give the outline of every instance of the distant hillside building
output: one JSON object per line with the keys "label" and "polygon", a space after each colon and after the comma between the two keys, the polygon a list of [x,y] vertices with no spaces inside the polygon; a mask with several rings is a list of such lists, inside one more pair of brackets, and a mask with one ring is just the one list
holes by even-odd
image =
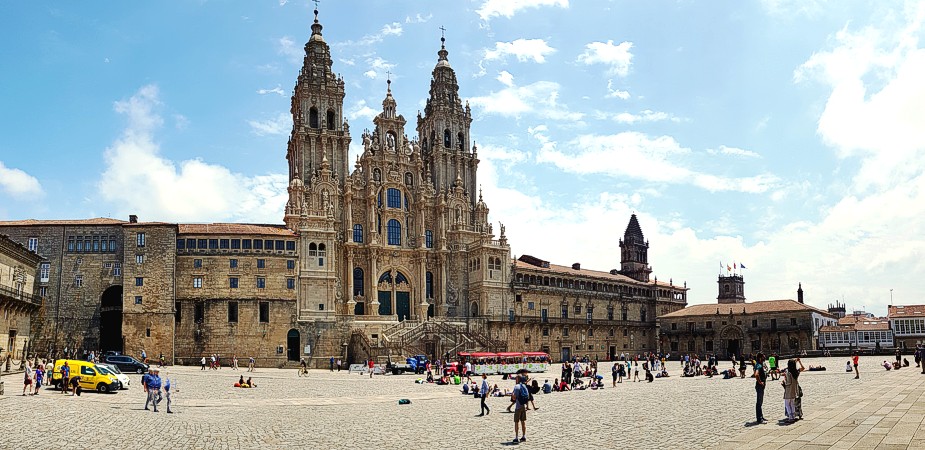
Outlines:
{"label": "distant hillside building", "polygon": [[737,274],[717,277],[719,290],[716,304],[695,305],[659,316],[658,321],[660,347],[663,352],[676,353],[715,354],[722,358],[740,357],[759,352],[784,354],[817,349],[817,332],[821,326],[835,325],[837,319],[830,313],[804,304],[802,286],[797,291],[797,300],[773,300],[746,302],[744,291],[744,278]]}

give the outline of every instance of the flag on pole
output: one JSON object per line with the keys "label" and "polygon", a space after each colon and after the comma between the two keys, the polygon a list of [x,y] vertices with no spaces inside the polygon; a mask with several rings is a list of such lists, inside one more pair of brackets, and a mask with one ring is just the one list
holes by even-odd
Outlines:
{"label": "flag on pole", "polygon": [[737,269],[737,266],[735,262],[734,261],[733,268],[736,269]]}
{"label": "flag on pole", "polygon": [[727,263],[726,270],[727,268],[727,272],[730,271],[732,271],[732,269]]}
{"label": "flag on pole", "polygon": [[746,265],[745,267],[744,263],[740,263],[739,266],[742,269],[746,269]]}

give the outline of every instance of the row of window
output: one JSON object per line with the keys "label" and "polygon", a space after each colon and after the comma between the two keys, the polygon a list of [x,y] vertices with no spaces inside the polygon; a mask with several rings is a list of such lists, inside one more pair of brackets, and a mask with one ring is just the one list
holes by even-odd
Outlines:
{"label": "row of window", "polygon": [[[435,131],[431,130],[429,141],[427,137],[422,140],[422,150],[426,151],[430,150],[429,145],[435,145],[438,143]],[[452,134],[449,129],[445,129],[443,133],[443,148],[450,149],[453,147]],[[460,151],[465,150],[465,137],[464,133],[460,132],[456,134],[456,146]]]}
{"label": "row of window", "polygon": [[[550,328],[544,327],[542,330],[542,337],[548,337],[550,333]],[[569,337],[569,327],[562,327],[562,337]],[[587,328],[587,337],[594,337],[594,328]],[[615,337],[615,329],[611,327],[608,331],[608,337]],[[622,336],[627,337],[628,335],[628,330],[623,328],[622,332]],[[643,329],[642,332],[642,336],[645,337],[647,336],[647,330]]]}
{"label": "row of window", "polygon": [[217,250],[221,249],[242,250],[259,250],[296,251],[296,242],[291,240],[231,239],[213,239],[191,238],[177,239],[177,250]]}
{"label": "row of window", "polygon": [[[258,323],[270,323],[270,307],[269,302],[258,302]],[[239,318],[239,303],[235,301],[229,301],[227,304],[227,316],[228,322],[237,323]],[[205,321],[205,309],[203,301],[194,303],[194,323],[200,324]],[[175,302],[175,323],[182,323],[182,302]]]}
{"label": "row of window", "polygon": [[[704,329],[714,329],[714,321],[706,321],[702,323]],[[687,322],[687,331],[694,331],[698,325],[698,323],[692,322]],[[760,325],[758,319],[753,319],[751,322],[751,328],[756,328]],[[778,325],[777,319],[770,319],[770,328],[776,328]],[[790,326],[797,326],[798,322],[797,318],[790,318]],[[678,323],[671,323],[671,330],[678,330]],[[721,325],[726,325],[727,321],[723,321]],[[737,321],[737,325],[741,325],[742,321]]]}
{"label": "row of window", "polygon": [[895,331],[896,335],[904,335],[925,334],[925,318],[918,318],[914,319],[892,319],[892,327]]}
{"label": "row of window", "polygon": [[[262,258],[256,258],[256,269],[265,269],[267,266],[267,260]],[[239,264],[239,259],[229,259],[229,269],[234,269],[238,268]],[[193,267],[198,269],[203,267],[203,259],[193,259]],[[294,270],[296,265],[295,260],[287,260],[286,263],[287,269],[291,271]]]}
{"label": "row of window", "polygon": [[[630,295],[649,296],[653,296],[653,290],[646,288],[640,288],[622,285],[586,281],[533,275],[526,275],[518,272],[515,278],[518,283],[574,289],[613,293],[621,293]],[[670,291],[664,290],[659,290],[661,296],[671,297]]]}
{"label": "row of window", "polygon": [[[69,236],[67,239],[67,252],[74,253],[111,253],[117,251],[117,241],[115,236]],[[37,241],[36,246],[37,249]]]}
{"label": "row of window", "polygon": [[[590,323],[593,319],[594,307],[589,305],[585,310],[584,318]],[[565,304],[561,306],[560,317],[564,319],[568,319],[570,315],[569,306]],[[607,311],[607,320],[611,321],[615,320],[615,311],[613,307],[608,306]],[[583,309],[581,305],[575,305],[572,309],[576,318],[581,317]],[[647,311],[645,307],[641,307],[639,313],[639,320],[645,322],[647,318]],[[629,321],[628,308],[625,307],[621,309],[621,321]],[[544,308],[541,311],[541,322],[549,322],[548,309]],[[513,322],[514,320],[513,310],[509,310],[509,320]],[[528,302],[528,310],[533,310],[535,306],[533,302]]]}
{"label": "row of window", "polygon": [[[390,219],[387,224],[387,239],[389,245],[401,245],[401,223],[395,219]],[[360,243],[364,243],[364,232],[362,224],[354,224],[353,229],[353,242]],[[425,244],[426,248],[433,248],[433,232],[430,230],[425,230]]]}
{"label": "row of window", "polygon": [[[319,111],[314,107],[309,108],[309,127],[315,129],[320,129],[319,116]],[[335,130],[336,122],[336,113],[332,110],[328,110],[326,114],[326,123],[325,123],[327,130]]]}
{"label": "row of window", "polygon": [[[194,276],[192,279],[192,287],[198,289],[203,287],[204,276]],[[228,277],[228,288],[235,289],[239,288],[240,282],[240,277]],[[266,277],[255,277],[255,287],[258,289],[266,289]],[[295,288],[295,278],[291,277],[286,278],[286,288],[291,290]],[[139,286],[141,285],[137,284],[135,285]]]}
{"label": "row of window", "polygon": [[888,342],[892,342],[894,334],[890,331],[861,331],[859,332],[849,331],[843,332],[820,332],[820,340],[827,344],[842,344],[865,343]]}

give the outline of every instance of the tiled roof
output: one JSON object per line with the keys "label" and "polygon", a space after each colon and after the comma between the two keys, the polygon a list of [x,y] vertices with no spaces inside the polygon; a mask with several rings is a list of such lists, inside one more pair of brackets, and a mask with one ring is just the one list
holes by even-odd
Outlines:
{"label": "tiled roof", "polygon": [[65,220],[41,220],[31,219],[15,221],[0,221],[0,226],[38,226],[61,225],[69,226],[90,225],[118,225],[128,223],[128,222],[116,219],[100,217],[100,218]]}
{"label": "tiled roof", "polygon": [[824,326],[820,328],[820,332],[841,332],[864,331],[886,331],[890,329],[888,321],[884,318],[869,319],[867,318],[859,318],[858,322],[846,323],[841,323],[836,326]]}
{"label": "tiled roof", "polygon": [[268,235],[277,236],[294,237],[295,233],[284,226],[286,225],[260,224],[215,223],[210,224],[178,224],[178,234],[243,235]]}
{"label": "tiled roof", "polygon": [[693,305],[677,311],[659,317],[662,318],[669,318],[695,316],[704,316],[721,314],[729,314],[731,309],[732,314],[742,314],[744,309],[744,314],[752,314],[786,312],[814,312],[832,316],[827,312],[819,309],[790,299],[784,300],[771,300],[750,302],[734,304],[709,304]]}
{"label": "tiled roof", "polygon": [[[571,276],[590,277],[624,283],[642,285],[656,285],[654,281],[644,282],[639,281],[624,275],[601,271],[585,269],[574,269],[570,267],[548,263],[548,267],[537,266],[518,259],[514,261],[516,269],[537,271],[547,273],[558,276],[567,277]],[[662,287],[667,287],[681,290],[686,289],[681,285],[675,285],[662,281],[658,281],[657,286]]]}
{"label": "tiled roof", "polygon": [[819,332],[848,332],[853,331],[854,327],[851,325],[838,325],[836,326],[824,326],[820,327]]}
{"label": "tiled roof", "polygon": [[925,305],[897,305],[888,307],[888,317],[892,318],[925,317]]}

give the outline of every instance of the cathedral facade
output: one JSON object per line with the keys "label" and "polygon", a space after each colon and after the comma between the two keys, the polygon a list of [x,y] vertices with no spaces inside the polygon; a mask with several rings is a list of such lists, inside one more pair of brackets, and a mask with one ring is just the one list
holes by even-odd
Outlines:
{"label": "cathedral facade", "polygon": [[289,180],[283,225],[237,224],[179,224],[101,219],[0,222],[0,231],[21,242],[36,240],[36,251],[51,269],[36,290],[45,293],[45,303],[36,322],[35,351],[53,353],[68,349],[123,351],[129,354],[165,355],[168,360],[189,364],[208,354],[255,356],[259,365],[281,365],[304,358],[323,366],[332,356],[350,362],[420,353],[435,357],[460,351],[548,351],[554,359],[587,354],[599,357],[652,350],[658,346],[655,316],[685,307],[687,286],[651,279],[647,242],[634,214],[621,241],[620,269],[599,271],[556,265],[527,255],[513,261],[503,224],[495,228],[488,220],[489,209],[478,187],[479,154],[470,134],[472,111],[460,96],[457,78],[442,37],[425,106],[410,129],[387,83],[380,112],[360,135],[362,154],[350,162],[351,129],[344,115],[345,81],[333,72],[333,58],[316,13],[291,100],[292,129],[286,150]]}

